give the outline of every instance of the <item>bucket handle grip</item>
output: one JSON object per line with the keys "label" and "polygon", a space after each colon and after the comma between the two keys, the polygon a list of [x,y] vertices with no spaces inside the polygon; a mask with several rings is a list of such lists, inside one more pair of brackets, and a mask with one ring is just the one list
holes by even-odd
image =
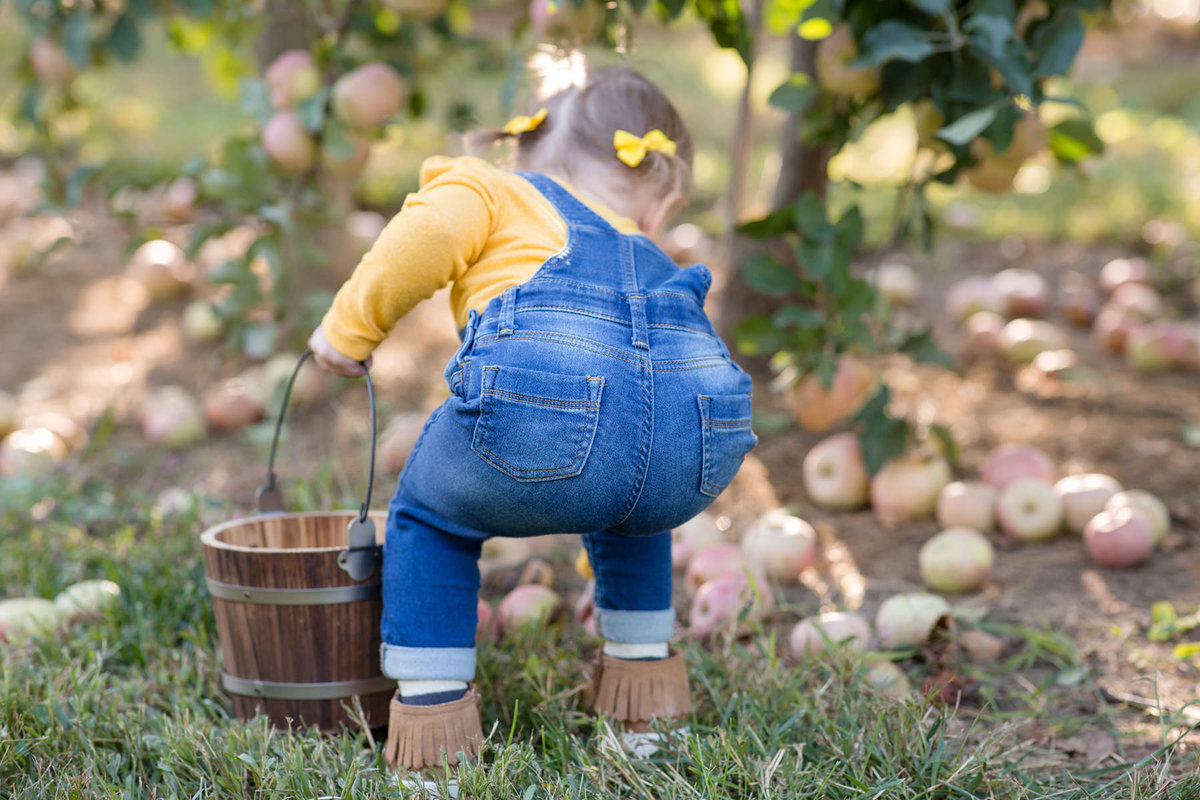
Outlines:
{"label": "bucket handle grip", "polygon": [[[382,556],[382,548],[376,544],[375,525],[368,515],[372,496],[375,468],[377,421],[375,395],[372,381],[365,362],[358,362],[363,365],[370,406],[371,447],[366,494],[357,516],[348,524],[348,548],[338,555],[338,566],[354,580],[365,580],[374,572]],[[306,360],[314,354],[308,348],[300,357],[286,385],[275,426],[268,461],[267,480],[257,491],[257,505],[260,513],[277,513],[286,510],[283,495],[278,485],[274,464],[281,431],[294,381]]]}

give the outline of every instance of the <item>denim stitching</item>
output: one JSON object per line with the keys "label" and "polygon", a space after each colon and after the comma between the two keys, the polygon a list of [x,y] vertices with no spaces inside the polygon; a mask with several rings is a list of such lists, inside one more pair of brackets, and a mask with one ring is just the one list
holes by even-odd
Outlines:
{"label": "denim stitching", "polygon": [[[620,351],[603,344],[579,337],[549,332],[516,331],[510,338],[552,342],[574,347],[610,357],[637,366],[643,363],[645,359],[632,359],[622,355]],[[498,339],[498,335],[489,335],[477,340],[481,343],[487,343]]]}
{"label": "denim stitching", "polygon": [[509,392],[502,390],[491,390],[486,393],[491,396],[499,397],[526,404],[568,409],[589,410],[597,410],[600,404],[590,401],[578,401],[556,400],[535,396]]}

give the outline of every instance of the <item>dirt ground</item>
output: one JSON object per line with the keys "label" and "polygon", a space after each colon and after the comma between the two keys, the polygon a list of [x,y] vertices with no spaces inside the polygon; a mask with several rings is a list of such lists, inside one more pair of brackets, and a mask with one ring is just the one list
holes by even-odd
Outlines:
{"label": "dirt ground", "polygon": [[[1056,746],[1063,736],[1077,733],[1061,717],[1093,720],[1104,708],[1102,689],[1123,697],[1159,698],[1163,707],[1176,710],[1200,698],[1200,669],[1173,657],[1171,644],[1152,644],[1145,638],[1152,602],[1169,599],[1184,614],[1200,604],[1200,450],[1183,444],[1181,421],[1200,423],[1200,376],[1193,372],[1142,378],[1092,345],[1085,330],[1071,333],[1086,369],[1080,379],[1054,385],[981,364],[960,375],[897,361],[885,365],[898,410],[949,426],[961,448],[960,476],[973,477],[987,450],[1004,441],[1021,441],[1043,448],[1066,473],[1099,471],[1112,474],[1128,487],[1148,489],[1166,500],[1174,525],[1165,550],[1134,570],[1107,570],[1090,564],[1077,537],[1063,536],[1043,544],[1019,546],[992,534],[999,554],[993,580],[985,591],[952,600],[962,613],[1070,634],[1089,673],[1074,689],[1063,679],[1050,716],[1026,721],[1020,737],[1098,765],[1117,758],[1111,747]],[[63,415],[89,429],[110,407],[120,425],[106,446],[138,453],[148,492],[184,485],[217,497],[225,517],[247,510],[263,469],[262,428],[244,436],[212,437],[207,444],[179,455],[146,448],[132,420],[145,387],[177,383],[198,392],[245,365],[221,359],[215,347],[190,345],[181,336],[177,318],[185,300],[151,306],[138,287],[120,274],[122,236],[109,223],[83,216],[75,221],[82,244],[55,257],[38,274],[0,277],[0,388],[16,394],[25,417]],[[735,533],[765,509],[784,504],[811,521],[823,521],[824,560],[788,598],[807,612],[822,606],[874,611],[881,599],[894,591],[919,589],[916,552],[937,527],[929,520],[886,531],[869,511],[829,515],[809,503],[800,480],[803,455],[821,437],[792,428],[763,438],[734,483],[713,507]],[[950,352],[956,348],[954,330],[943,311],[944,288],[964,274],[992,272],[1011,265],[1031,266],[1051,279],[1068,268],[1094,274],[1117,252],[1071,244],[945,242],[931,253],[904,256],[923,276],[923,293],[917,312],[933,320],[939,340]],[[383,412],[432,409],[446,395],[440,369],[457,342],[445,298],[441,294],[409,315],[376,355],[375,376]],[[366,393],[350,384],[330,404],[296,416],[279,465],[280,475],[310,476],[327,463],[352,495],[366,461]],[[1135,759],[1159,746],[1164,734],[1159,721],[1141,710],[1117,703],[1109,719],[1127,758]],[[1044,672],[1015,680],[998,697],[1031,696]],[[762,388],[756,403],[767,414],[786,410],[785,401]],[[385,504],[392,478],[380,476],[374,507]],[[1021,645],[1010,637],[1010,652]]]}

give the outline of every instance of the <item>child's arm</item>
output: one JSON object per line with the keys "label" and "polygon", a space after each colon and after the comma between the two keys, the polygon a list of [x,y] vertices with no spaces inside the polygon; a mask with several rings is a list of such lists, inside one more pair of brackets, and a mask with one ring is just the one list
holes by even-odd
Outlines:
{"label": "child's arm", "polygon": [[493,229],[494,201],[490,188],[479,180],[478,171],[452,167],[443,159],[431,159],[422,170],[422,190],[408,197],[401,212],[392,219],[339,292],[309,343],[321,367],[340,375],[362,375],[362,368],[357,362],[364,361],[393,328],[396,322],[419,302],[457,278],[477,259]]}

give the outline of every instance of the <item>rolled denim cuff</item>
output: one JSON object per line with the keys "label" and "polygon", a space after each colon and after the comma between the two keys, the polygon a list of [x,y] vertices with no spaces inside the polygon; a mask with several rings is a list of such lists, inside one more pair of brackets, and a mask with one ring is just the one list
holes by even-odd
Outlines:
{"label": "rolled denim cuff", "polygon": [[630,644],[640,644],[668,642],[674,634],[675,613],[673,608],[653,611],[634,611],[597,608],[600,634],[608,641]]}
{"label": "rolled denim cuff", "polygon": [[396,680],[456,680],[470,682],[474,680],[476,665],[476,648],[405,647],[383,643],[380,648],[381,670],[386,677]]}

